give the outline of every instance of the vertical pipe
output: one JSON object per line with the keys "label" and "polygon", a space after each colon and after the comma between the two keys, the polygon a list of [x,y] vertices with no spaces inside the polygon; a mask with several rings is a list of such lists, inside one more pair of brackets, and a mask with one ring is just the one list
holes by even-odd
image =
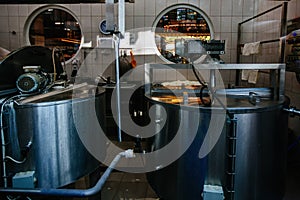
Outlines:
{"label": "vertical pipe", "polygon": [[125,34],[125,0],[119,0],[118,9],[118,30],[121,35],[121,38],[123,38]]}
{"label": "vertical pipe", "polygon": [[[241,23],[238,24],[238,29],[237,44],[237,53],[236,58],[237,56],[236,60],[237,58],[236,62],[239,63],[240,63],[241,47]],[[236,72],[235,85],[238,86],[240,85],[240,73],[241,73],[239,69],[237,69]]]}
{"label": "vertical pipe", "polygon": [[241,44],[241,23],[238,24],[238,28],[237,43],[237,51],[236,60],[237,58],[236,62],[239,63],[240,63],[241,46],[240,42]]}
{"label": "vertical pipe", "polygon": [[110,32],[114,33],[115,29],[114,18],[114,0],[106,0],[106,31],[109,32]]}
{"label": "vertical pipe", "polygon": [[115,53],[116,67],[115,65],[116,71],[115,77],[116,75],[116,97],[117,103],[116,101],[117,113],[117,118],[118,124],[117,122],[118,128],[118,139],[120,143],[122,140],[122,136],[121,129],[122,131],[121,118],[121,113],[120,96],[120,75],[119,71],[120,66],[119,61],[119,47],[120,39],[118,35],[114,34],[113,37],[115,48]]}
{"label": "vertical pipe", "polygon": [[279,97],[278,100],[284,100],[285,96],[284,95],[285,91],[284,93],[285,87],[285,69],[283,68],[282,70],[282,68],[277,71],[279,71],[278,74],[279,89],[277,90],[279,90],[278,93]]}
{"label": "vertical pipe", "polygon": [[285,48],[286,42],[285,37],[287,34],[287,3],[289,2],[285,2],[282,4],[281,21],[281,30],[280,37],[282,38],[281,41],[280,56],[279,63],[284,63],[285,59]]}

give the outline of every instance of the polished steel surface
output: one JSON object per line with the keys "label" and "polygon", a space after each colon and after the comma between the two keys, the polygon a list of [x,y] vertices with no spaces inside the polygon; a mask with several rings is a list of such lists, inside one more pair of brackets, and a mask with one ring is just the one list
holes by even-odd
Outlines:
{"label": "polished steel surface", "polygon": [[[162,104],[168,112],[168,118],[167,123],[163,128],[160,133],[156,134],[152,141],[149,140],[151,150],[155,151],[167,145],[175,136],[179,127],[180,121],[181,121],[184,133],[181,137],[180,142],[178,145],[178,151],[183,147],[185,143],[189,143],[193,134],[192,131],[197,131],[195,138],[190,146],[187,150],[178,160],[163,168],[147,174],[148,180],[153,189],[159,197],[167,200],[200,199],[203,188],[206,168],[206,158],[200,159],[198,158],[199,150],[205,136],[204,132],[208,127],[207,121],[210,119],[210,114],[206,112],[200,114],[200,119],[198,119],[198,109],[190,110],[179,110],[177,105],[168,106],[167,104]],[[200,120],[200,126],[198,131],[192,129],[197,120]],[[173,154],[177,152],[169,152]],[[182,122],[181,119],[185,119]],[[157,127],[159,130],[161,127]],[[159,121],[158,117],[157,121]]]}
{"label": "polished steel surface", "polygon": [[[100,106],[103,96],[101,91],[96,95],[90,93],[91,90],[95,92],[92,87],[82,87],[75,91],[67,90],[63,93],[58,92],[55,96],[47,96],[47,98],[37,99],[29,103],[19,104],[15,103],[14,107],[16,115],[16,128],[18,132],[18,138],[21,148],[25,146],[29,141],[32,141],[32,146],[30,150],[25,163],[20,165],[11,163],[12,166],[9,169],[11,173],[15,172],[24,171],[35,170],[36,174],[38,188],[55,188],[63,186],[70,183],[91,172],[99,165],[99,162],[86,150],[79,137],[74,120],[75,118],[85,124],[87,133],[94,132],[91,127],[93,127],[90,117],[90,113],[96,111],[101,112]],[[72,111],[76,109],[76,114]]]}
{"label": "polished steel surface", "polygon": [[235,167],[236,171],[235,180],[235,190],[234,199],[252,200],[253,199],[259,200],[270,199],[278,200],[283,198],[285,189],[285,177],[287,145],[287,114],[282,111],[282,106],[278,103],[278,107],[273,110],[262,112],[236,114],[237,121],[236,160]]}
{"label": "polished steel surface", "polygon": [[[228,120],[224,123],[224,127],[221,136],[216,145],[206,158],[199,159],[198,154],[205,135],[208,129],[208,125],[211,119],[211,108],[203,107],[187,107],[189,117],[185,117],[184,123],[191,124],[195,112],[200,112],[199,125],[196,138],[189,148],[176,162],[169,166],[147,174],[148,181],[160,198],[168,200],[202,199],[201,195],[204,184],[218,185],[223,187],[225,195],[228,200],[231,194],[233,200],[248,200],[283,199],[285,182],[284,184],[287,140],[287,123],[288,115],[282,110],[284,101],[263,100],[257,105],[252,105],[248,100],[234,99],[228,99],[227,115],[228,119],[233,118],[236,123],[236,137],[234,140],[235,163],[228,163],[228,151],[231,151],[229,144],[228,134],[232,131]],[[152,150],[154,151],[171,141],[174,136],[172,134],[180,117],[184,111],[177,105],[170,105],[149,99],[152,104],[160,104],[164,106],[168,113],[167,123],[160,133],[156,135],[152,142]],[[228,170],[229,164],[234,167],[234,172],[233,181],[228,174]],[[234,184],[234,190],[230,193],[226,189],[230,184]],[[184,132],[189,133],[189,125]]]}

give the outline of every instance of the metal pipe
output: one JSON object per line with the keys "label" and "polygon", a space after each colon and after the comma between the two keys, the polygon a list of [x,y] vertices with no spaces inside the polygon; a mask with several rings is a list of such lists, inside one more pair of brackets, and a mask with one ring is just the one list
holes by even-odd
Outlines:
{"label": "metal pipe", "polygon": [[120,34],[120,37],[123,38],[125,34],[125,0],[119,0],[118,9],[118,30]]}
{"label": "metal pipe", "polygon": [[281,26],[280,35],[281,39],[280,52],[279,63],[283,63],[285,62],[285,58],[286,40],[285,38],[287,34],[287,12],[288,2],[283,2],[282,6],[281,17],[280,28]]}
{"label": "metal pipe", "polygon": [[115,31],[114,16],[114,0],[105,0],[106,8],[106,31],[112,33],[116,32]]}
{"label": "metal pipe", "polygon": [[256,15],[238,24],[243,24],[254,19],[259,17],[265,14],[267,14],[267,13],[277,9],[278,8],[282,7],[283,5],[284,4],[279,4],[281,5],[278,5],[270,9]]}
{"label": "metal pipe", "polygon": [[94,187],[87,189],[60,189],[48,188],[42,189],[44,188],[38,189],[22,189],[6,188],[2,188],[0,189],[0,193],[13,194],[35,195],[46,196],[53,196],[74,197],[87,197],[95,195],[99,193],[107,179],[116,165],[119,161],[121,157],[130,158],[134,157],[133,150],[130,149],[123,152],[121,152],[117,155],[116,156],[111,163]]}
{"label": "metal pipe", "polygon": [[290,113],[291,115],[291,117],[297,116],[300,117],[300,110],[294,107],[291,107],[287,108],[283,108],[283,110]]}
{"label": "metal pipe", "polygon": [[117,118],[118,124],[117,122],[118,128],[118,139],[120,143],[122,140],[122,132],[121,134],[122,129],[121,120],[121,113],[120,96],[120,71],[119,73],[120,68],[119,57],[119,51],[120,37],[119,39],[118,35],[114,34],[113,37],[114,42],[115,46],[115,53],[116,67],[115,65],[116,71],[115,69],[116,75],[116,100],[117,114]]}

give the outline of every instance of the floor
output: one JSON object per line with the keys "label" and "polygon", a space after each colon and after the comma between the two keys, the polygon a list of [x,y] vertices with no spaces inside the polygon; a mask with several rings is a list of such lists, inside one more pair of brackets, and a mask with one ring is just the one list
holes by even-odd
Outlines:
{"label": "floor", "polygon": [[[136,174],[114,171],[109,177],[102,189],[101,193],[94,197],[90,198],[62,198],[58,200],[125,200],[159,200],[159,199],[148,183],[145,174]],[[287,172],[286,181],[286,194],[283,200],[300,200],[300,141],[295,143],[297,136],[290,141],[290,144],[295,144],[288,152]],[[86,179],[82,179],[76,183],[78,188],[86,188]],[[38,197],[36,198],[30,198],[33,200],[46,200],[59,199],[57,198],[42,198]],[[72,184],[71,188],[75,187]],[[20,197],[19,200],[23,200]],[[27,198],[23,198],[27,200]]]}
{"label": "floor", "polygon": [[132,174],[120,172],[113,172],[109,178],[108,179],[101,193],[101,200],[153,200],[158,199],[155,193],[152,189],[147,182],[147,180],[145,174]]}
{"label": "floor", "polygon": [[[121,172],[113,172],[105,184],[101,193],[101,200],[154,200],[159,199],[154,192],[147,182],[145,174],[132,174]],[[300,142],[297,142],[297,137],[293,137],[290,141],[290,147],[292,147],[288,152],[287,172],[286,181],[286,194],[283,200],[300,200]],[[296,144],[292,146],[291,144]]]}

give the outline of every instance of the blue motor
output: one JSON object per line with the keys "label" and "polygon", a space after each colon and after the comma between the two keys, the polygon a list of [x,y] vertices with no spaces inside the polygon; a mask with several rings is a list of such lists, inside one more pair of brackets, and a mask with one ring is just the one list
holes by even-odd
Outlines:
{"label": "blue motor", "polygon": [[25,72],[25,73],[20,76],[19,77],[16,82],[17,89],[22,93],[28,94],[35,93],[39,93],[43,91],[51,81],[49,76],[48,74],[41,71],[41,67],[39,66],[24,66],[23,68]]}

